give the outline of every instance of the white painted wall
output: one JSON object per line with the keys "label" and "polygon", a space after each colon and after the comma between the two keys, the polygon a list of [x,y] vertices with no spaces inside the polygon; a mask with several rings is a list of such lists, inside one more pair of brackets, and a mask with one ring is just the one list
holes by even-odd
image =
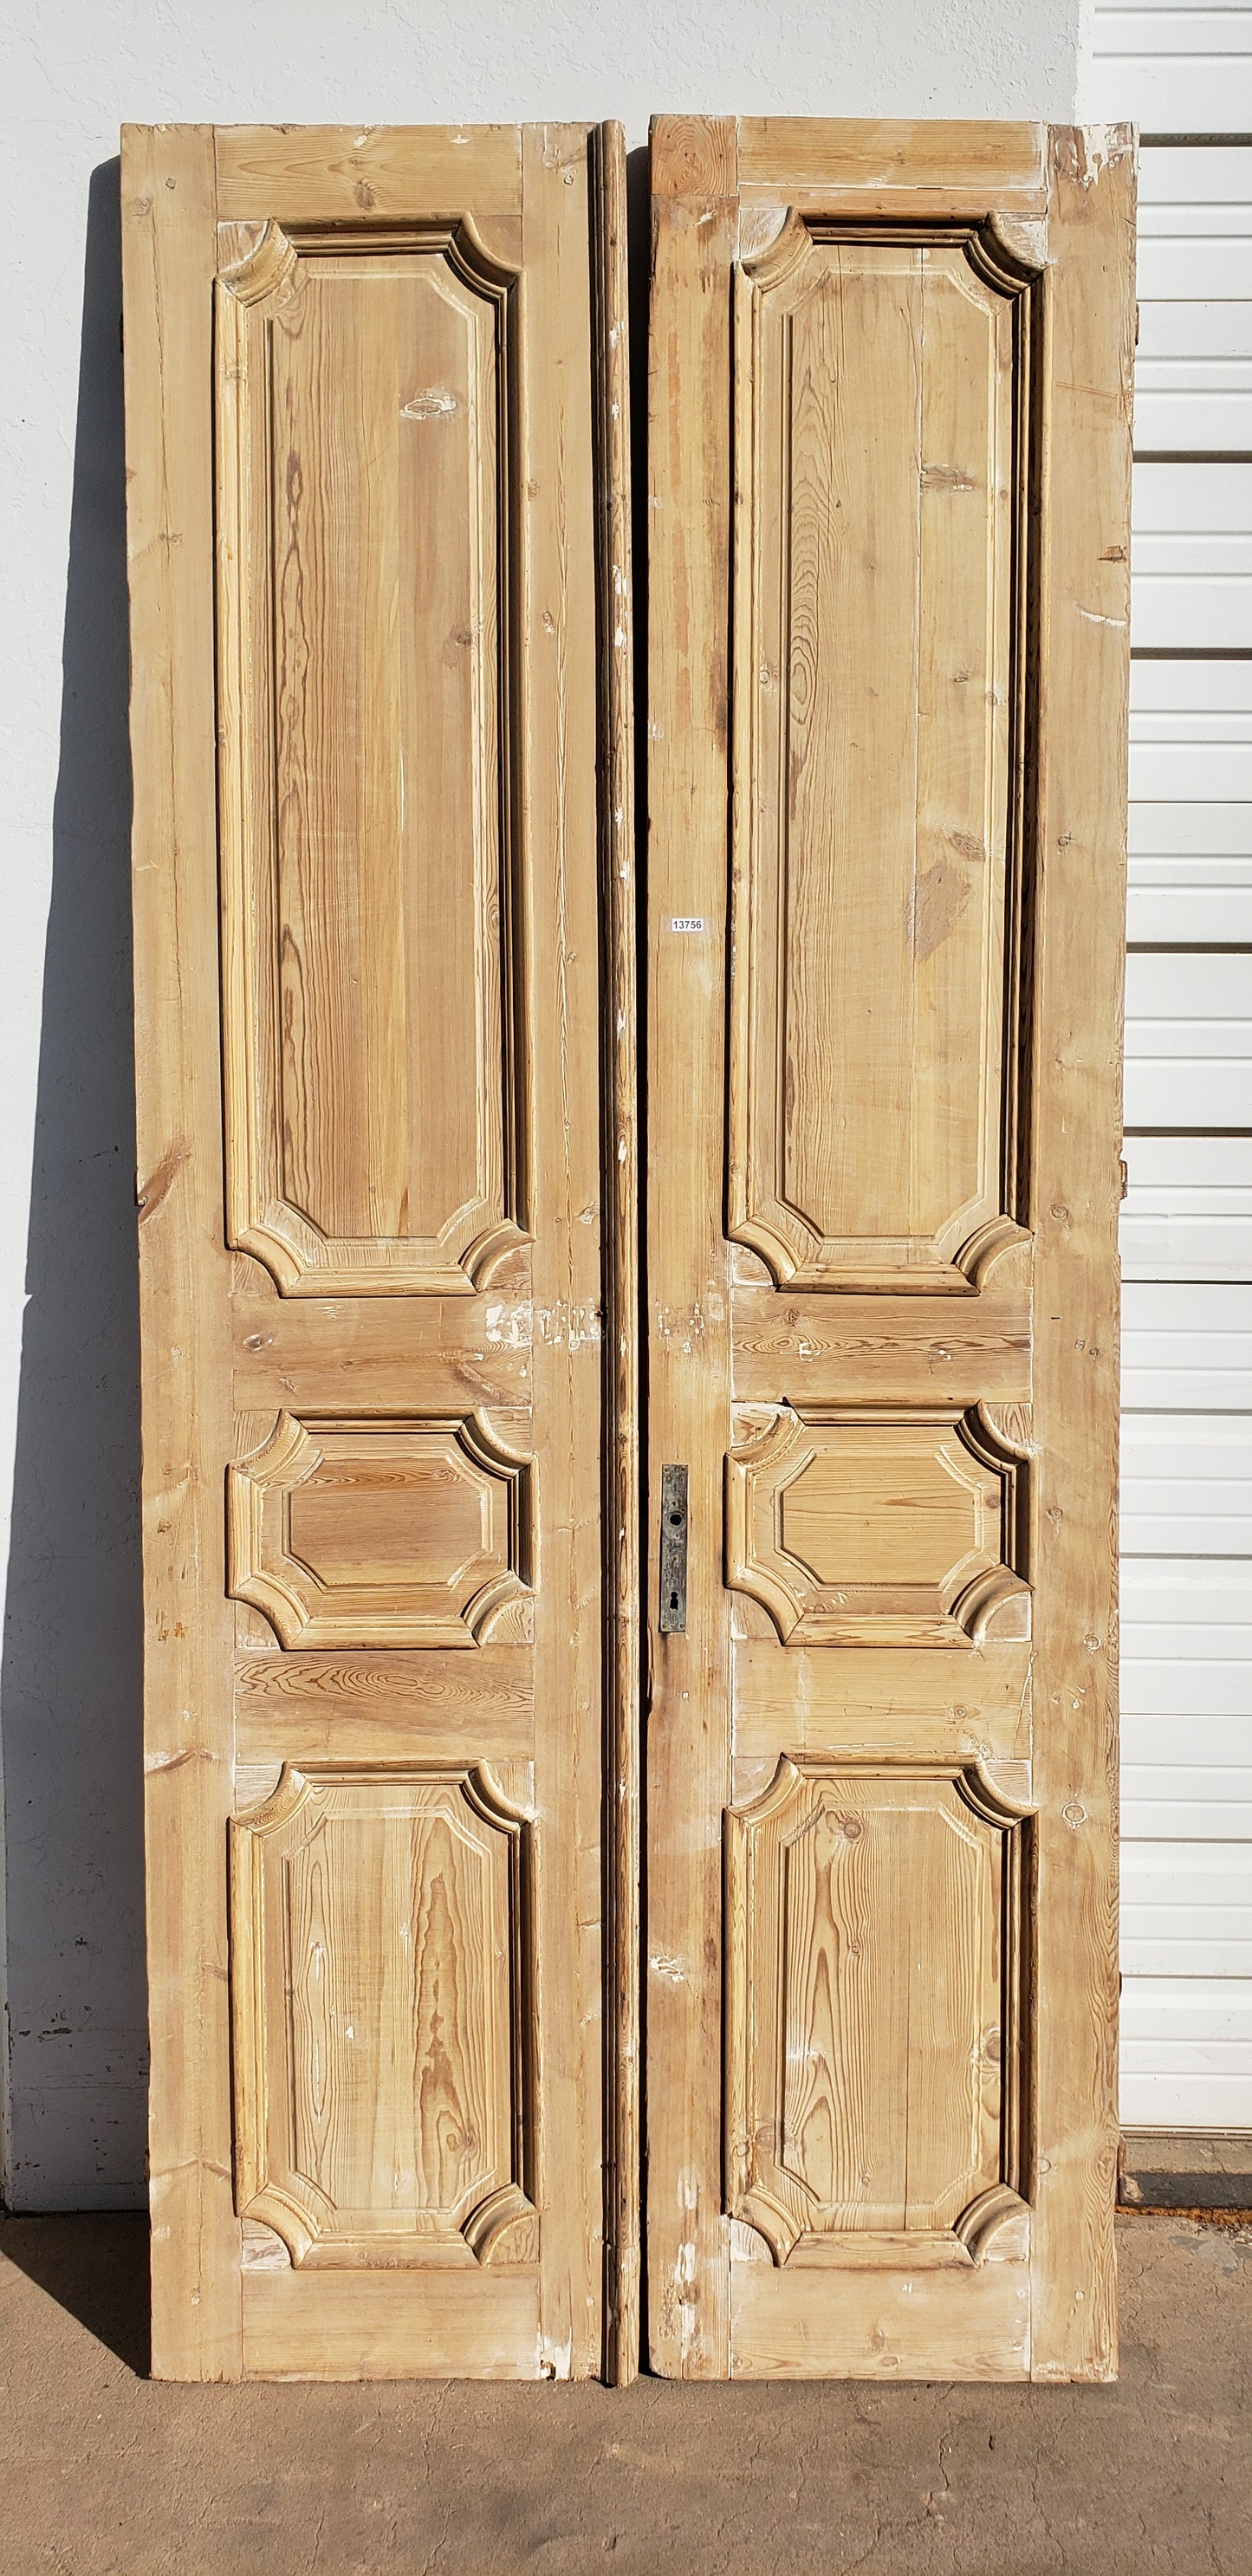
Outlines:
{"label": "white painted wall", "polygon": [[1070,119],[1075,109],[1080,0],[715,0],[353,0],[15,0],[0,62],[7,231],[0,344],[6,352],[5,483],[17,498],[4,598],[3,888],[0,892],[0,1504],[8,1586],[0,1692],[5,1791],[11,2106],[7,2196],[19,2208],[122,2207],[142,2199],[145,2029],[141,1879],[136,1345],[127,862],[126,656],[115,150],[122,120],[364,122],[620,117],[637,145],[653,110]]}

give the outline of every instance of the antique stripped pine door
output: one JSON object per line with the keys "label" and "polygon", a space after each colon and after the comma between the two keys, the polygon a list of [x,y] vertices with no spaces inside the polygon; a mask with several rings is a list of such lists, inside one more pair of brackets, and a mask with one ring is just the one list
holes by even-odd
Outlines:
{"label": "antique stripped pine door", "polygon": [[1129,131],[689,119],[654,128],[650,532],[648,1230],[651,1683],[647,1724],[647,2308],[653,2366],[671,2375],[1107,2379],[1116,2368],[1113,2254],[1116,2026],[1113,1569],[1133,179]]}
{"label": "antique stripped pine door", "polygon": [[[158,2376],[564,2375],[630,2369],[632,2163],[628,2096],[602,2092],[602,1748],[630,1710],[630,1624],[602,1604],[601,1493],[629,1497],[630,1290],[599,1217],[629,1211],[630,884],[612,842],[629,834],[619,133],[565,126],[458,130],[129,129],[123,159],[133,681],[139,1177],[143,1333],[154,2364]],[[624,1880],[607,1965],[629,1990],[632,1890]],[[600,1320],[605,1295],[622,1326],[604,1406]]]}

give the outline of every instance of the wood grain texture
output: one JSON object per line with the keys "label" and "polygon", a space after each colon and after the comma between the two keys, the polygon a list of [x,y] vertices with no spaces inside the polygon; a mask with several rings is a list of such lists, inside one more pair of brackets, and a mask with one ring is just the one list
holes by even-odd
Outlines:
{"label": "wood grain texture", "polygon": [[1047,129],[1035,123],[781,118],[740,118],[737,123],[738,176],[741,190],[764,189],[776,200],[812,188],[826,204],[847,200],[872,217],[884,211],[882,199],[899,191],[909,212],[926,199],[981,216],[988,205],[1047,210]]}
{"label": "wood grain texture", "polygon": [[736,1281],[733,1290],[734,1396],[745,1402],[765,1401],[802,1384],[808,1401],[827,1403],[885,1400],[969,1405],[979,1400],[1029,1400],[1031,1378],[1031,1296],[1029,1284],[1016,1290],[1000,1285],[1004,1263],[978,1297],[957,1305],[947,1296],[921,1293],[904,1300],[790,1289],[784,1299],[770,1289]]}
{"label": "wood grain texture", "polygon": [[[467,1405],[509,1412],[529,1402],[535,1316],[527,1275],[516,1286],[499,1283],[479,1297],[278,1301],[272,1286],[267,1296],[236,1290],[233,1304],[235,1400],[240,1410],[272,1411],[292,1401],[298,1383],[302,1401],[328,1414],[349,1410],[365,1416],[402,1414],[418,1378],[428,1401],[443,1411]],[[263,1275],[249,1263],[253,1279]]]}
{"label": "wood grain texture", "polygon": [[533,1459],[506,1446],[501,1426],[480,1415],[426,1416],[396,1422],[298,1418],[282,1410],[264,1446],[232,1464],[228,1472],[229,1589],[262,1611],[285,1647],[474,1647],[488,1640],[528,1643],[533,1633],[535,1503]]}
{"label": "wood grain texture", "polygon": [[132,848],[136,991],[137,1168],[143,1410],[145,1828],[152,2067],[149,2102],[153,2375],[159,2378],[237,2379],[242,2361],[238,2223],[231,2204],[227,1926],[221,1858],[230,1799],[232,1614],[225,1593],[220,1478],[230,1439],[229,1264],[221,1229],[216,857],[214,828],[212,448],[209,386],[215,235],[212,130],[125,128],[122,163],[128,555],[132,627],[131,746],[135,802]]}
{"label": "wood grain texture", "polygon": [[799,1765],[784,1755],[764,1796],[726,1816],[726,2166],[728,2210],[762,2234],[778,2265],[950,2262],[961,2270],[982,2259],[993,2232],[1025,2211],[1019,2190],[1029,2077],[1023,2054],[1022,1960],[1030,1954],[1021,1837],[1028,1830],[980,1772]]}
{"label": "wood grain texture", "polygon": [[791,216],[769,251],[735,269],[736,474],[730,1227],[782,1284],[822,1288],[967,1287],[1018,1234],[1017,1017],[1021,807],[1009,754],[1025,633],[1029,299],[1037,282],[983,226],[953,243],[948,225],[862,240]]}
{"label": "wood grain texture", "polygon": [[[140,1125],[147,1267],[149,1722],[157,2365],[172,2375],[568,2375],[600,2366],[603,2298],[601,1920],[601,1185],[595,547],[586,127],[499,131],[274,129],[129,137],[137,234],[128,269],[135,614]],[[213,450],[216,432],[223,938],[214,829]],[[233,1772],[238,1866],[234,1957],[226,1942],[226,1844]],[[234,2142],[248,2237],[232,2207],[228,1977],[235,2007]]]}
{"label": "wood grain texture", "polygon": [[844,1645],[837,1651],[793,1645],[780,1655],[774,1625],[762,1615],[761,1632],[735,1637],[734,1664],[736,1763],[766,1760],[771,1775],[781,1741],[800,1751],[861,1749],[868,1755],[896,1751],[903,1760],[950,1751],[992,1762],[1029,1759],[1032,1736],[1031,1646],[987,1640],[957,1657],[946,1657],[937,1677],[932,1648]]}
{"label": "wood grain texture", "polygon": [[628,313],[626,157],[623,128],[606,123],[592,136],[593,287],[595,298],[595,461],[600,690],[600,872],[604,957],[602,1020],[605,1198],[604,1217],[606,1769],[605,1796],[605,2375],[613,2385],[628,2385],[637,2373],[640,2341],[640,1776],[640,1482],[637,1044],[630,340]]}
{"label": "wood grain texture", "polygon": [[[720,1814],[729,1793],[730,1649],[718,1544],[729,1359],[729,1260],[723,1229],[726,965],[727,599],[731,530],[727,435],[730,355],[729,265],[737,232],[734,196],[667,193],[685,167],[690,137],[664,120],[653,131],[660,190],[654,203],[649,426],[649,818],[647,1114],[649,1617],[652,1632],[647,1730],[647,2152],[648,2334],[653,2367],[672,2377],[724,2377],[729,2367],[728,2270],[720,2185],[720,2109],[714,2077],[720,2054]],[[690,1465],[687,1632],[657,1634],[661,1467],[672,1460]],[[726,186],[725,137],[710,140],[714,184]],[[670,932],[675,915],[704,922],[692,937]]]}
{"label": "wood grain texture", "polygon": [[[692,1512],[689,1636],[655,1643],[649,1787],[650,1978],[650,2288],[655,2366],[710,2375],[1102,2376],[1113,2366],[1108,2170],[1115,2035],[1108,1701],[1121,809],[1124,776],[1129,156],[1122,137],[1048,140],[1042,129],[739,124],[736,201],[704,202],[681,121],[655,129],[649,1118],[663,1117],[669,1179],[654,1170],[649,1204],[651,1457],[688,1463],[693,1497],[722,1453],[726,1523]],[[881,2118],[937,2226],[911,2230],[909,2184],[873,2200],[876,2157],[854,2152],[891,2061],[918,2089]],[[883,1766],[882,1884],[863,1871],[867,1815],[843,1855],[836,1783]],[[729,2043],[726,2174],[708,2132],[718,2088],[693,2070],[726,2002]],[[976,2020],[1001,2053],[999,2113],[970,2118]],[[962,1838],[945,1803],[971,1760],[998,1802]],[[729,1806],[726,1911],[705,1876],[709,1834]],[[1011,1846],[1019,1894],[1007,1922],[994,1877]],[[732,579],[721,512],[729,488],[737,511]],[[732,920],[722,907],[729,811]],[[721,1545],[728,1587],[705,1588]]]}
{"label": "wood grain texture", "polygon": [[533,1831],[482,1769],[458,1777],[285,1769],[272,1799],[232,1823],[232,1976],[236,2097],[236,2181],[240,2214],[275,2230],[295,2265],[535,2263],[539,2249],[534,2197],[538,2163]]}
{"label": "wood grain texture", "polygon": [[[1047,698],[1040,755],[1039,861],[1045,933],[1036,1003],[1036,1058],[1041,1068],[1033,1182],[1038,1324],[1034,1405],[1039,1528],[1047,1533],[1051,1585],[1041,1592],[1037,1641],[1035,1793],[1040,1807],[1037,2258],[1032,2365],[1036,2377],[1108,2380],[1118,2369],[1113,2224],[1117,2138],[1117,1878],[1116,1515],[1118,1418],[1118,1135],[1121,1112],[1129,523],[1134,293],[1135,146],[1131,128],[1056,130],[1050,154],[1049,478],[1042,499],[1047,528]],[[1081,453],[1081,474],[1061,461]]]}
{"label": "wood grain texture", "polygon": [[526,564],[522,642],[530,681],[525,829],[530,852],[535,1020],[533,1257],[535,1309],[549,1320],[534,1344],[535,1419],[544,1425],[540,1580],[534,1645],[536,1806],[544,1853],[537,1908],[545,2013],[543,2077],[545,2141],[554,2165],[543,2186],[542,2349],[544,2368],[557,2377],[594,2375],[603,2367],[602,1863],[603,1674],[601,1257],[598,1237],[603,1185],[599,1104],[600,929],[597,899],[597,657],[592,413],[590,233],[586,127],[553,125],[523,130],[524,256],[528,297],[521,405],[526,443]]}
{"label": "wood grain texture", "polygon": [[[960,2302],[954,2309],[952,2275],[940,2270],[855,2275],[855,2297],[814,2299],[814,2274],[751,2262],[735,2265],[732,2294],[735,2379],[849,2378],[885,2382],[941,2378],[952,2382],[1022,2380],[1029,2376],[1031,2285],[1029,2265],[1020,2260],[996,2261],[994,2246],[985,2264],[959,2276]],[[935,2354],[942,2351],[942,2369],[937,2371]]]}
{"label": "wood grain texture", "polygon": [[218,299],[219,667],[228,1213],[233,1240],[267,1266],[285,1293],[471,1292],[522,1236],[529,1192],[519,1157],[522,997],[516,989],[516,718],[508,569],[514,512],[516,274],[484,253],[471,223],[414,231],[384,253],[366,231],[330,255],[300,250],[270,221],[237,258],[243,226],[224,226]]}
{"label": "wood grain texture", "polygon": [[441,2276],[430,2267],[372,2275],[354,2270],[312,2272],[286,2264],[282,2270],[248,2269],[242,2282],[249,2378],[287,2380],[445,2380],[451,2377],[490,2380],[531,2379],[542,2375],[538,2284],[534,2271],[458,2268]]}
{"label": "wood grain texture", "polygon": [[218,205],[222,220],[250,219],[263,212],[278,222],[314,225],[431,221],[465,206],[493,219],[521,217],[522,139],[519,127],[365,127],[242,125],[215,129]]}
{"label": "wood grain texture", "polygon": [[1017,1464],[999,1452],[978,1417],[847,1411],[808,1406],[738,1414],[726,1466],[726,1582],[763,1605],[785,1645],[969,1647],[970,1640],[1028,1634],[1030,1588],[1015,1568],[1026,1552]]}

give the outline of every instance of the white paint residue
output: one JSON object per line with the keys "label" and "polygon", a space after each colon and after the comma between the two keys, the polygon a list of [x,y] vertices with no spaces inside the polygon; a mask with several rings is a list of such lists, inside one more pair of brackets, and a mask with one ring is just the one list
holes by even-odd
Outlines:
{"label": "white paint residue", "polygon": [[539,1340],[553,1348],[566,1348],[573,1354],[586,1343],[598,1344],[601,1338],[601,1316],[599,1306],[592,1304],[577,1304],[569,1307],[562,1301],[554,1307],[536,1309],[535,1320]]}
{"label": "white paint residue", "polygon": [[1124,617],[1112,617],[1087,610],[1078,603],[1074,603],[1080,616],[1087,622],[1095,623],[1119,630],[1124,629],[1127,622]]}
{"label": "white paint residue", "polygon": [[683,1961],[676,1957],[659,1953],[650,1955],[650,1965],[654,1973],[677,1985],[685,1981],[686,1971]]}
{"label": "white paint residue", "polygon": [[418,392],[401,406],[401,417],[416,420],[424,420],[454,414],[458,407],[457,398],[445,388],[429,388]]}
{"label": "white paint residue", "polygon": [[526,1304],[513,1304],[494,1299],[486,1308],[486,1339],[491,1346],[518,1349],[530,1348],[531,1340],[531,1308]]}
{"label": "white paint residue", "polygon": [[1077,177],[1085,190],[1096,182],[1104,169],[1134,149],[1124,126],[1108,122],[1091,124],[1077,130]]}

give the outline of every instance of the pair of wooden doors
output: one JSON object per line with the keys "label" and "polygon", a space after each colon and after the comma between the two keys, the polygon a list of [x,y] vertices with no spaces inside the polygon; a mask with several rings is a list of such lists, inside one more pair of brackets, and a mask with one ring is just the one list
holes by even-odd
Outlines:
{"label": "pair of wooden doors", "polygon": [[[623,149],[618,129],[129,129],[124,142],[145,1526],[154,2368],[166,2377],[633,2374],[640,2347],[669,2375],[1110,2376],[1116,1999],[1112,1582],[1133,147],[1123,131],[672,119],[653,132],[650,424],[630,509]],[[631,574],[646,527],[648,831],[637,1080]]]}

